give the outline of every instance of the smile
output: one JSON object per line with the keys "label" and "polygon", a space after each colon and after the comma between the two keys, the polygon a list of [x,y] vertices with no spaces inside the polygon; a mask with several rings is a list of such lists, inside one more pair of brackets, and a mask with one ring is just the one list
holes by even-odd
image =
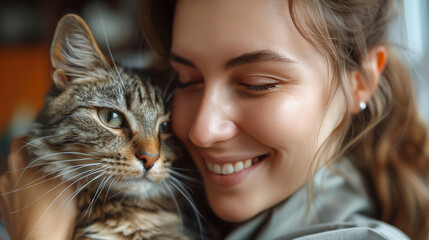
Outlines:
{"label": "smile", "polygon": [[234,163],[229,163],[221,164],[209,162],[208,160],[205,160],[206,165],[210,173],[211,172],[217,174],[227,175],[239,172],[245,169],[249,168],[263,159],[266,155],[247,159],[246,160],[238,161]]}

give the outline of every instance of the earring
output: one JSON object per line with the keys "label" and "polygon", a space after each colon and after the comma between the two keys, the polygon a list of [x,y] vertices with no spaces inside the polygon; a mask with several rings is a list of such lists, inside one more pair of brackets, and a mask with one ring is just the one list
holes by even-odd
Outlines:
{"label": "earring", "polygon": [[362,111],[366,109],[367,106],[366,103],[361,101],[359,104],[360,108]]}

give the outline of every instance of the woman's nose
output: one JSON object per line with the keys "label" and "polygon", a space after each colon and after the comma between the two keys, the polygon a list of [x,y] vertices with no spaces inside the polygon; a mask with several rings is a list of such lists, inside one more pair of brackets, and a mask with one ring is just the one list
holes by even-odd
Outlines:
{"label": "woman's nose", "polygon": [[231,117],[232,115],[233,103],[227,100],[228,98],[220,91],[205,91],[196,116],[190,130],[189,135],[191,142],[197,146],[205,148],[213,146],[214,144],[229,140],[234,137],[237,132],[237,126]]}

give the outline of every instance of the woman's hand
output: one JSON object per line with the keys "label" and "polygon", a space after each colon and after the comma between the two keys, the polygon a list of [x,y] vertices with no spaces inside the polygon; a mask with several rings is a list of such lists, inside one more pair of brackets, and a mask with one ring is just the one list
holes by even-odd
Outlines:
{"label": "woman's hand", "polygon": [[58,179],[50,180],[43,182],[53,176],[44,177],[34,168],[24,169],[29,161],[26,152],[21,148],[24,144],[26,138],[16,138],[11,145],[11,152],[8,158],[9,170],[0,177],[0,215],[5,225],[10,236],[13,240],[18,239],[53,239],[57,240],[66,239],[70,239],[73,233],[75,219],[77,214],[76,201],[70,201],[68,197],[72,195],[74,188],[70,183],[64,183]]}

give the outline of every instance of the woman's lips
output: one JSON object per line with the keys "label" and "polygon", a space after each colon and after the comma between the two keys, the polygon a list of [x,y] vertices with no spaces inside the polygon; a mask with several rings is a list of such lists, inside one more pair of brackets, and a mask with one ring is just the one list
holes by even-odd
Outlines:
{"label": "woman's lips", "polygon": [[269,154],[261,155],[256,157],[246,158],[241,158],[244,160],[239,160],[235,157],[231,158],[220,158],[222,159],[208,157],[204,160],[206,167],[205,173],[202,177],[205,178],[206,183],[213,187],[231,187],[242,182],[259,166],[268,158]]}
{"label": "woman's lips", "polygon": [[267,156],[268,155],[263,155],[256,157],[234,162],[226,163],[215,163],[208,160],[205,160],[206,165],[209,172],[216,174],[223,175],[228,175],[240,172],[244,170],[245,169],[249,168]]}

